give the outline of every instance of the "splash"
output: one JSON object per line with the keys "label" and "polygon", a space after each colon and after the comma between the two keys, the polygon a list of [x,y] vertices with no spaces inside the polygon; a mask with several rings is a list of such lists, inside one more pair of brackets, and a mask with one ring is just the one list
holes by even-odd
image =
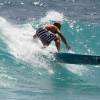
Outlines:
{"label": "splash", "polygon": [[60,13],[56,11],[49,11],[47,12],[45,17],[41,18],[40,22],[45,23],[47,23],[51,21],[57,21],[62,22],[64,20],[64,16],[63,13]]}
{"label": "splash", "polygon": [[[1,19],[0,26],[0,30],[3,38],[6,42],[9,47],[10,53],[14,55],[17,58],[25,61],[26,62],[30,63],[35,67],[44,68],[51,74],[53,74],[53,71],[51,67],[52,65],[49,61],[48,63],[48,59],[46,59],[41,55],[44,55],[50,58],[52,58],[52,54],[51,56],[50,52],[55,52],[57,51],[55,46],[53,44],[49,46],[49,47],[45,49],[41,49],[42,44],[41,43],[39,40],[33,40],[33,34],[35,34],[36,29],[33,27],[32,27],[30,23],[25,24],[21,25],[14,25],[10,23],[6,20],[4,18],[0,18]],[[63,21],[64,17],[63,14],[58,13],[60,12],[53,11],[49,11],[51,12],[47,12],[46,16],[40,19],[38,24],[37,22],[34,26],[36,25],[36,26],[40,23],[48,22],[49,24],[50,20],[57,21]],[[78,68],[74,69],[73,67],[69,67],[71,68],[67,68],[72,72],[75,73],[80,72],[80,73],[82,72],[81,68]],[[69,52],[73,52],[73,53],[75,52],[71,51]],[[52,17],[50,16],[53,15]],[[35,18],[33,21],[34,22]],[[56,64],[55,65],[56,67]]]}
{"label": "splash", "polygon": [[30,40],[31,40],[31,36],[34,34],[31,34],[35,32],[34,31],[30,25],[29,26],[28,24],[26,29],[24,28],[22,28],[18,26],[13,25],[9,23],[4,19],[2,20],[2,24],[0,24],[2,26],[0,28],[4,37],[2,38],[6,38],[5,39],[12,53],[17,56],[20,55],[20,56],[25,54],[25,53],[29,52],[28,49],[28,48],[32,49],[32,46],[28,44],[32,43],[27,41]]}
{"label": "splash", "polygon": [[84,73],[85,75],[88,71],[88,68],[86,66],[80,65],[76,65],[72,64],[71,66],[71,64],[67,64],[66,66],[65,64],[65,68],[66,68],[73,73],[79,75],[80,76],[84,76]]}
{"label": "splash", "polygon": [[49,52],[51,52],[53,49],[53,52],[56,52],[57,51],[55,47],[55,46],[52,45],[47,48],[43,50],[42,48],[41,50],[42,45],[40,41],[37,39],[38,40],[33,40],[33,35],[34,35],[36,30],[33,28],[32,28],[31,24],[27,23],[28,24],[18,25],[14,25],[10,23],[5,19],[4,18],[0,18],[1,22],[0,23],[0,35],[3,40],[6,41],[7,44],[9,48],[8,47],[9,52],[15,56],[17,58],[25,61],[26,62],[31,63],[33,65],[37,65],[33,67],[36,67],[43,68],[47,70],[50,74],[53,73],[52,69],[48,66],[51,66],[47,63],[46,59],[41,56],[41,55],[45,55],[47,56],[48,54],[49,58],[51,56]]}

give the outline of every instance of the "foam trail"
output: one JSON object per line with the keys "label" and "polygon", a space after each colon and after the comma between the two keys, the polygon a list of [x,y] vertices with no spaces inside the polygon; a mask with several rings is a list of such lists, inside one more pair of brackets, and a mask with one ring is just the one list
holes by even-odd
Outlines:
{"label": "foam trail", "polygon": [[38,40],[33,40],[33,34],[34,34],[36,30],[33,28],[32,27],[30,24],[20,25],[13,25],[7,21],[3,18],[0,19],[1,20],[0,25],[0,32],[1,30],[0,34],[4,40],[4,42],[5,40],[9,48],[10,52],[11,53],[16,57],[19,59],[21,59],[29,63],[32,63],[34,65],[39,65],[35,67],[39,67],[47,69],[50,74],[54,72],[51,70],[53,69],[49,68],[49,64],[45,61],[45,58],[44,58],[39,55],[44,54],[49,56],[50,54],[49,52],[53,50],[54,50],[55,53],[57,51],[55,47],[55,46],[52,45],[47,48],[43,50],[41,48],[42,45],[40,41]]}
{"label": "foam trail", "polygon": [[32,33],[35,31],[30,27],[30,29],[28,26],[27,30],[26,30],[22,28],[20,28],[16,26],[9,24],[11,23],[5,22],[4,22],[1,28],[2,30],[2,32],[4,36],[5,37],[10,49],[12,52],[13,53],[17,56],[18,55],[24,55],[26,51],[27,52],[28,52],[28,48],[32,49],[32,46],[30,45],[31,41],[29,43],[28,40],[31,40]]}
{"label": "foam trail", "polygon": [[[5,37],[10,49],[14,55],[19,56],[19,57],[24,56],[24,57],[28,55],[26,54],[31,55],[31,53],[35,53],[37,51],[35,50],[42,51],[46,51],[39,48],[43,45],[39,42],[41,41],[35,40],[33,42],[33,37],[32,39],[34,32],[35,34],[35,28],[34,30],[30,24],[28,24],[20,26],[15,26],[9,23],[4,19],[2,17],[2,24],[0,24],[1,25],[0,27],[0,31],[2,28],[2,33],[4,37]],[[48,50],[50,49],[45,49]],[[38,41],[38,45],[37,43]],[[52,47],[53,49],[53,46]]]}
{"label": "foam trail", "polygon": [[73,73],[78,75],[81,76],[82,76],[88,72],[88,68],[86,66],[80,65],[70,65],[72,64],[68,65],[67,64],[66,68]]}

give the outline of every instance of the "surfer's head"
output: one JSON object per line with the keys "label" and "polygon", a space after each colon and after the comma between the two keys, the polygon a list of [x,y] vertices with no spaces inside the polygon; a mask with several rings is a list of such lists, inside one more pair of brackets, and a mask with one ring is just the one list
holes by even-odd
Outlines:
{"label": "surfer's head", "polygon": [[61,24],[58,22],[56,22],[52,25],[55,25],[59,30],[61,28]]}

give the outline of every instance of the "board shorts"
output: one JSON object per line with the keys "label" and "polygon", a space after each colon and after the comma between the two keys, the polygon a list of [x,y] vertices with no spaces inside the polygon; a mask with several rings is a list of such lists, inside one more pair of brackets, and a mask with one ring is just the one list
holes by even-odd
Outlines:
{"label": "board shorts", "polygon": [[55,34],[51,32],[44,28],[39,28],[38,30],[37,28],[36,34],[39,39],[40,39],[43,44],[44,45],[48,45],[54,40],[57,38]]}

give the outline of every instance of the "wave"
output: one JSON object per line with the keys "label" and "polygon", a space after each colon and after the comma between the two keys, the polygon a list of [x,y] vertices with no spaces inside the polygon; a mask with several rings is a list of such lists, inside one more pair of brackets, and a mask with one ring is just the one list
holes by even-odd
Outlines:
{"label": "wave", "polygon": [[[96,73],[95,72],[90,70],[95,70],[98,74],[97,69],[99,69],[99,67],[95,67],[95,66],[92,67],[80,65],[75,65],[61,64],[57,62],[53,59],[53,55],[49,52],[57,52],[57,51],[53,43],[47,48],[43,50],[41,49],[42,43],[38,40],[34,40],[34,42],[32,37],[35,32],[37,27],[42,24],[46,24],[51,23],[54,21],[60,21],[62,24],[62,28],[61,30],[64,34],[68,40],[74,50],[75,53],[86,53],[86,54],[90,53],[94,54],[99,54],[98,48],[99,44],[97,44],[99,41],[97,35],[98,37],[99,29],[99,25],[95,24],[82,23],[75,21],[73,21],[68,18],[67,18],[62,14],[58,12],[54,11],[49,11],[45,16],[38,20],[37,20],[33,18],[32,22],[27,23],[18,25],[15,24],[15,25],[9,22],[4,18],[0,17],[0,63],[1,67],[0,71],[2,72],[1,76],[3,76],[3,74],[7,75],[1,79],[3,80],[7,76],[8,76],[7,80],[9,80],[8,84],[12,84],[13,82],[12,80],[14,79],[14,85],[15,87],[17,83],[18,85],[18,79],[22,85],[23,81],[25,81],[28,87],[28,83],[36,85],[39,82],[41,82],[40,78],[46,81],[47,80],[52,79],[55,85],[63,85],[63,86],[69,83],[70,84],[77,84],[77,83],[81,84],[85,81],[93,79],[93,77],[89,78],[92,74],[92,73]],[[63,43],[61,51],[66,52],[67,52],[64,48]],[[51,17],[51,14],[53,14],[53,17]],[[4,73],[5,70],[8,73]],[[96,43],[93,42],[95,39]],[[46,58],[43,56],[45,54]],[[44,83],[43,80],[42,83]],[[91,45],[94,44],[93,46]],[[4,69],[3,71],[1,70]],[[30,79],[32,78],[33,80]]]}

